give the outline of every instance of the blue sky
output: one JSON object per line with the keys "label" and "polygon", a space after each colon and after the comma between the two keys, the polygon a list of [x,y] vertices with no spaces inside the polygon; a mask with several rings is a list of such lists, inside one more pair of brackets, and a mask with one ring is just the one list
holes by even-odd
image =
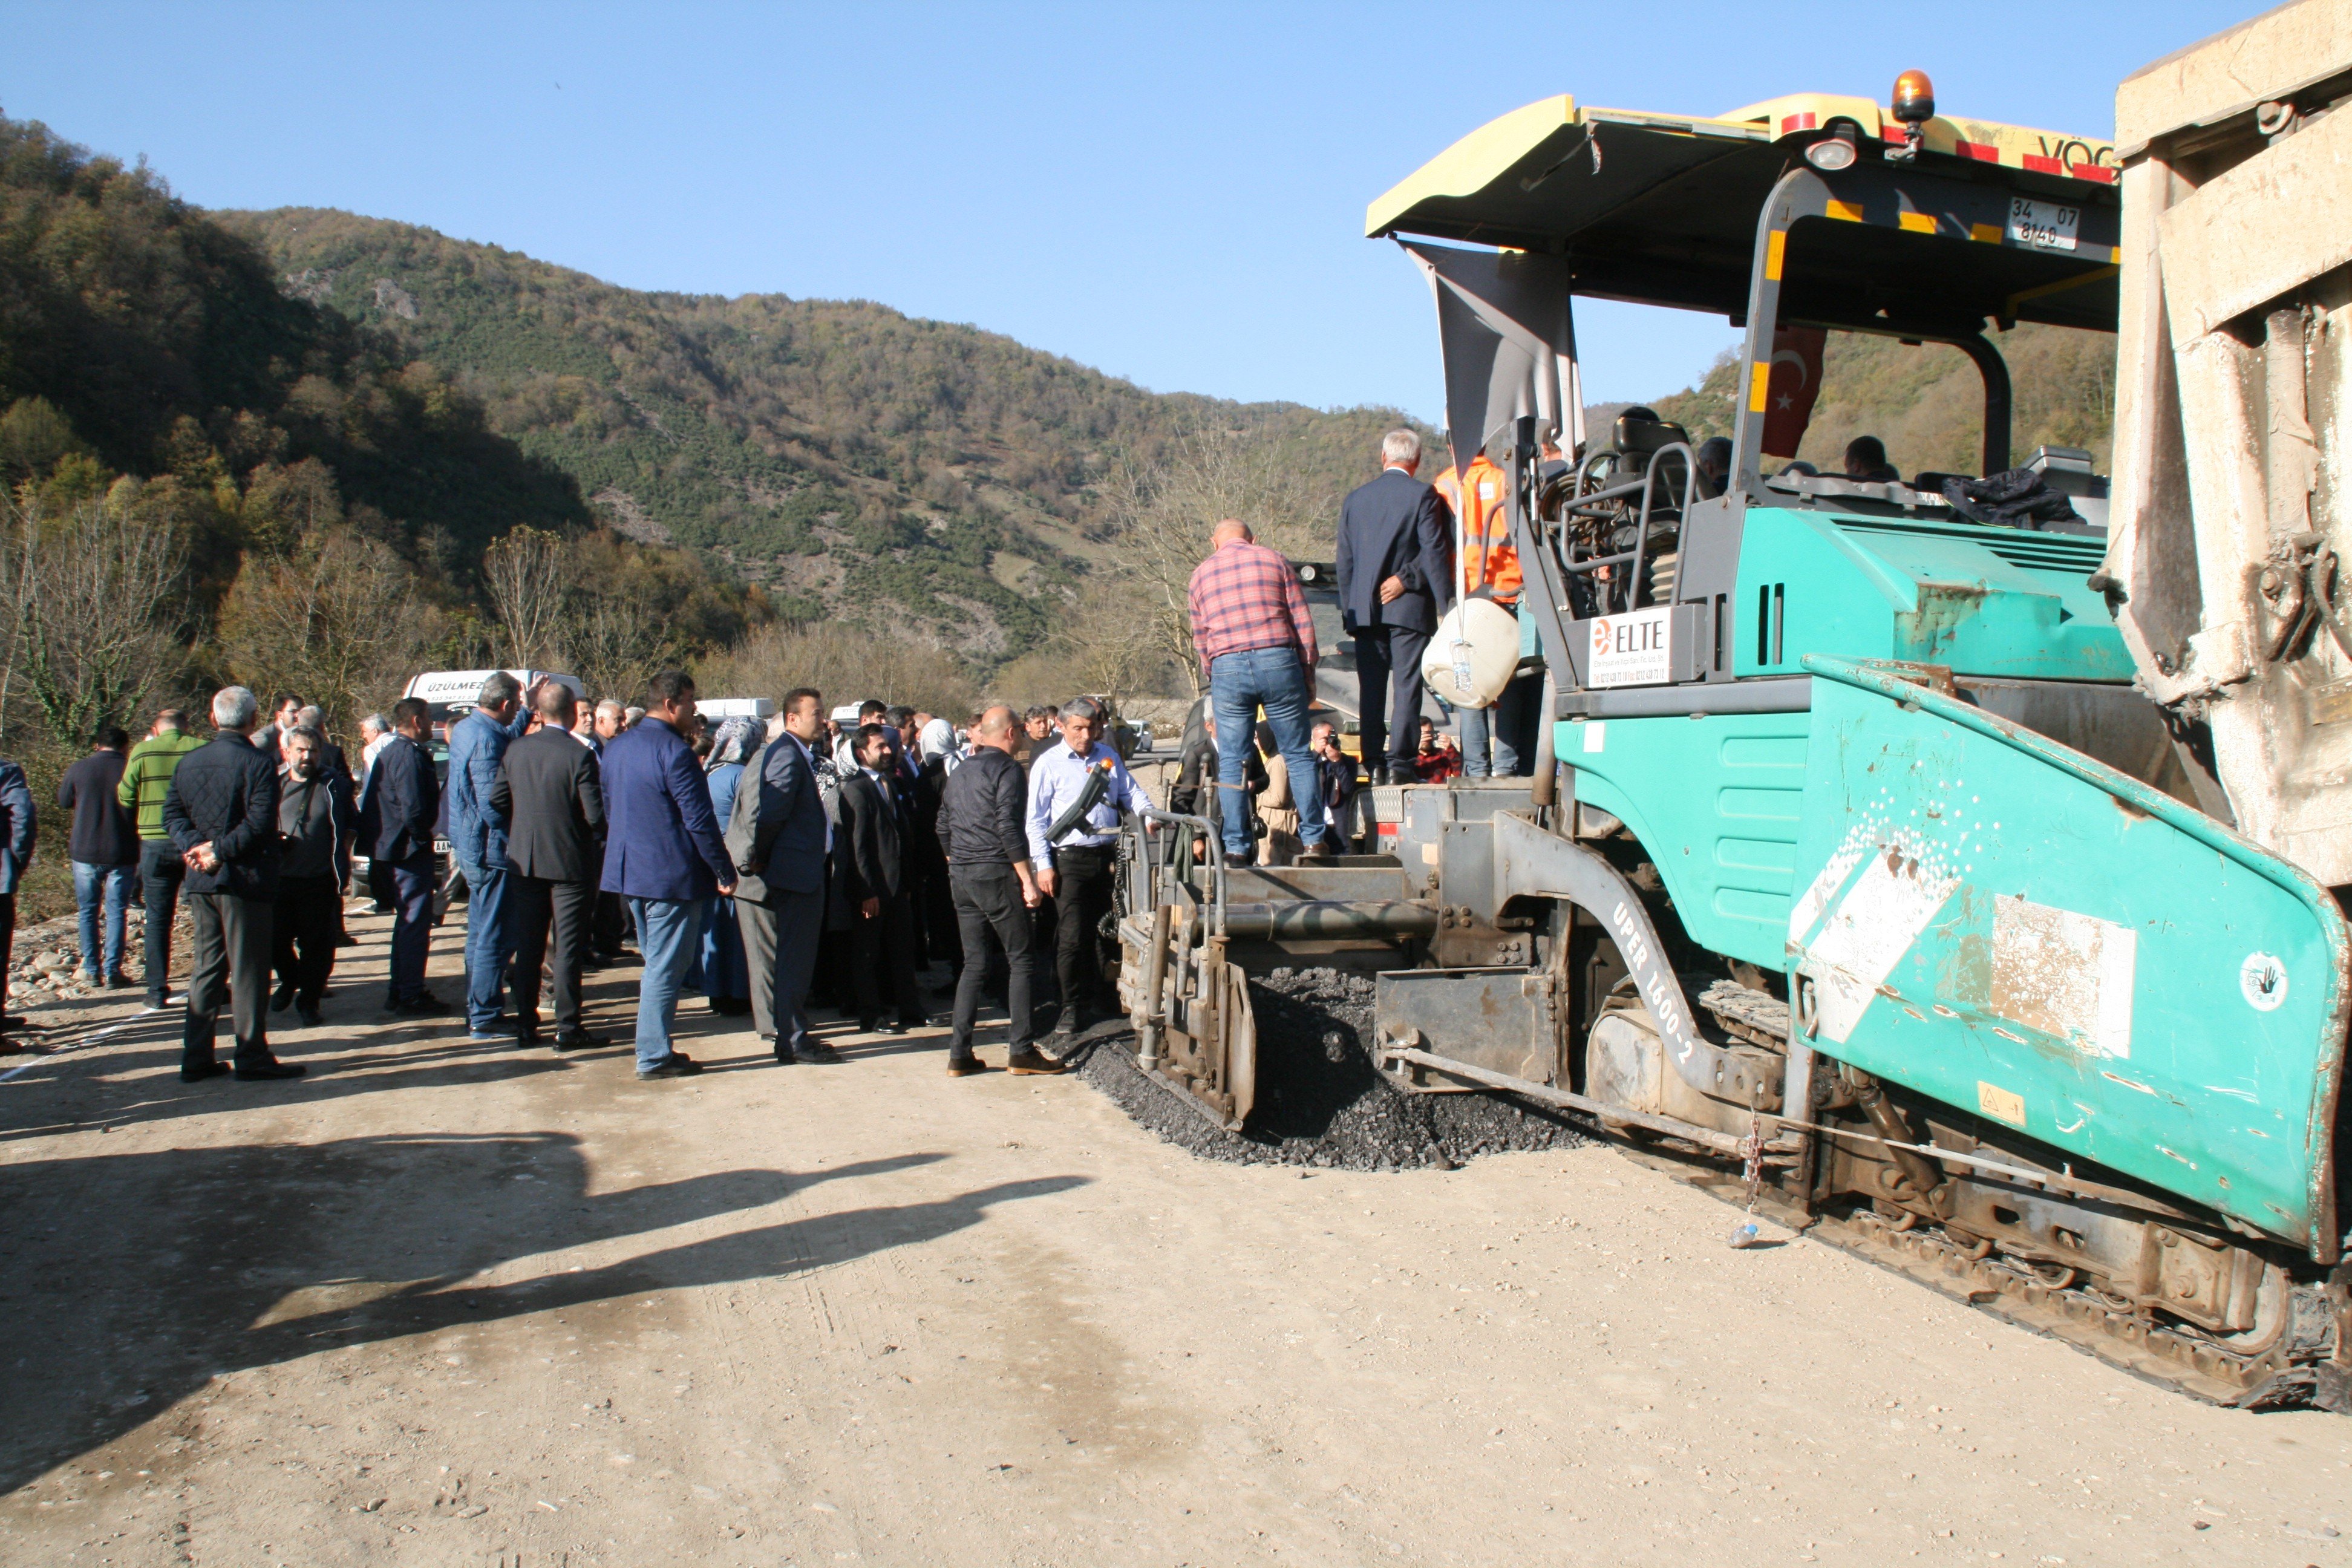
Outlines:
{"label": "blue sky", "polygon": [[[1701,113],[1808,89],[1883,96],[1900,68],[1927,68],[1948,111],[2100,137],[2111,134],[2114,84],[2135,68],[2252,14],[2255,6],[2183,0],[1939,5],[1810,4],[1064,6],[329,4],[128,5],[12,0],[0,61],[0,110],[126,159],[144,154],[187,198],[210,206],[321,205],[397,218],[510,247],[634,288],[873,299],[918,315],[972,322],[1163,390],[1440,412],[1433,313],[1424,286],[1392,246],[1360,237],[1364,204],[1460,135],[1513,107],[1559,91],[1611,105]],[[1657,396],[1687,383],[1733,335],[1721,319],[1592,305],[1579,319],[1591,396]]]}

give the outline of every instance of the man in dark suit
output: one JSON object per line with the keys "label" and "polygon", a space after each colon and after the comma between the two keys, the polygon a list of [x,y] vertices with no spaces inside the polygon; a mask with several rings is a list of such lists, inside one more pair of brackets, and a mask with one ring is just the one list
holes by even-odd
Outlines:
{"label": "man in dark suit", "polygon": [[569,731],[575,707],[569,689],[551,680],[541,685],[534,699],[542,726],[511,743],[502,758],[488,799],[493,812],[508,825],[505,852],[511,878],[508,892],[519,1047],[535,1046],[540,1038],[538,1002],[551,923],[554,933],[551,996],[559,1052],[601,1044],[581,1023],[581,988],[601,868],[599,843],[605,818],[598,758]]}
{"label": "man in dark suit", "polygon": [[1453,602],[1452,543],[1436,493],[1414,478],[1422,454],[1418,435],[1402,427],[1382,437],[1382,475],[1351,492],[1343,503],[1336,562],[1343,625],[1355,642],[1364,758],[1374,781],[1412,782],[1422,691],[1421,663],[1437,620]]}
{"label": "man in dark suit", "polygon": [[[831,824],[819,791],[815,750],[824,735],[824,709],[819,692],[803,687],[786,695],[782,733],[761,752],[757,790],[738,787],[739,814],[746,794],[755,796],[748,841],[730,840],[739,868],[757,871],[762,900],[750,903],[739,897],[737,908],[754,978],[755,1024],[772,1036],[777,1063],[838,1060],[831,1047],[814,1040],[804,1009],[824,931]],[[763,948],[771,955],[767,1022],[760,1021],[761,992],[758,977]]]}
{"label": "man in dark suit", "polygon": [[607,744],[603,773],[607,827],[601,888],[626,899],[636,929],[643,967],[635,1031],[636,1068],[641,1080],[698,1074],[702,1068],[671,1042],[679,991],[695,957],[704,904],[713,896],[732,896],[738,873],[727,856],[706,781],[684,733],[696,716],[694,682],[680,670],[664,670],[648,682],[644,718]]}
{"label": "man in dark suit", "polygon": [[861,768],[842,783],[844,889],[855,911],[855,972],[862,1032],[872,1032],[882,1026],[882,979],[887,967],[896,1010],[891,1034],[927,1025],[917,984],[908,858],[910,830],[890,784],[897,754],[886,725],[867,724],[859,730],[856,752]]}
{"label": "man in dark suit", "polygon": [[266,1024],[273,941],[273,909],[279,874],[279,790],[276,755],[251,743],[259,711],[252,691],[232,686],[215,694],[211,710],[218,731],[211,742],[184,757],[174,773],[164,800],[163,821],[187,868],[184,888],[194,927],[194,972],[187,992],[181,1079],[194,1083],[225,1070],[215,1058],[214,1041],[217,1013],[225,1004],[234,1005],[235,1076],[240,1081],[299,1078],[306,1068],[277,1061],[267,1041]]}
{"label": "man in dark suit", "polygon": [[429,733],[429,710],[422,699],[404,698],[393,706],[394,731],[372,769],[361,822],[361,839],[374,864],[390,867],[395,914],[390,953],[389,1010],[407,1016],[445,1015],[449,1009],[425,988],[425,978],[436,881],[434,846],[441,794],[433,762],[424,744]]}

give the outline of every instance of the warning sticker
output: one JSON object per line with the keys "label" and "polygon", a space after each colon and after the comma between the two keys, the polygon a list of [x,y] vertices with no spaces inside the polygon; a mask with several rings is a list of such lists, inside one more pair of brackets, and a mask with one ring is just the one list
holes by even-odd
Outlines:
{"label": "warning sticker", "polygon": [[1670,652],[1672,605],[1664,605],[1591,619],[1588,685],[1597,688],[1669,683],[1673,677]]}
{"label": "warning sticker", "polygon": [[1983,1114],[2021,1128],[2026,1125],[2026,1110],[2021,1096],[1979,1079],[1979,1108]]}

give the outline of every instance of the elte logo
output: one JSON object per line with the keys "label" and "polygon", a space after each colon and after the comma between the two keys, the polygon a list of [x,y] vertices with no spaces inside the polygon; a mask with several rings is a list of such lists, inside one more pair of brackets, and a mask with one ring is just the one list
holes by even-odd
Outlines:
{"label": "elte logo", "polygon": [[1604,654],[1610,651],[1612,637],[1610,623],[1606,617],[1595,619],[1592,624],[1593,651],[1597,654]]}

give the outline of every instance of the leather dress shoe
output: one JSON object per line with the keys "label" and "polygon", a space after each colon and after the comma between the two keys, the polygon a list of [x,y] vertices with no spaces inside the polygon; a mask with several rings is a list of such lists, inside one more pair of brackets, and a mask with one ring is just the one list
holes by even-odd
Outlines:
{"label": "leather dress shoe", "polygon": [[234,1079],[238,1081],[265,1081],[289,1079],[302,1077],[307,1073],[307,1066],[300,1064],[290,1064],[273,1060],[266,1064],[252,1068],[239,1067],[234,1068]]}
{"label": "leather dress shoe", "polygon": [[192,1072],[184,1068],[179,1076],[184,1083],[194,1083],[228,1073],[232,1070],[229,1064],[215,1061]]}
{"label": "leather dress shoe", "polygon": [[605,1043],[600,1038],[583,1027],[559,1032],[554,1041],[555,1048],[560,1051],[569,1051],[593,1048]]}
{"label": "leather dress shoe", "polygon": [[649,1069],[640,1069],[636,1075],[642,1080],[697,1075],[703,1070],[700,1065],[683,1053],[673,1050],[670,1055]]}

